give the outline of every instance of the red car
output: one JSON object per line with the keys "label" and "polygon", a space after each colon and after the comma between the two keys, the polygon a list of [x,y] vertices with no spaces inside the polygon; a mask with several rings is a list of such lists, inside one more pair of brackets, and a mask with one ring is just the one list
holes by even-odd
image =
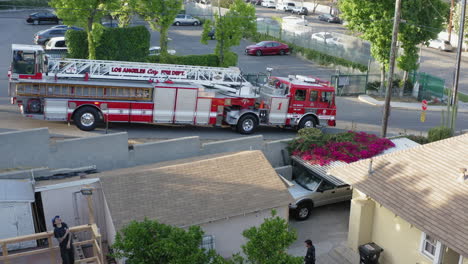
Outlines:
{"label": "red car", "polygon": [[284,55],[290,52],[289,46],[285,44],[275,41],[263,41],[253,45],[247,46],[245,50],[245,53],[249,55],[254,55],[258,56],[274,54]]}

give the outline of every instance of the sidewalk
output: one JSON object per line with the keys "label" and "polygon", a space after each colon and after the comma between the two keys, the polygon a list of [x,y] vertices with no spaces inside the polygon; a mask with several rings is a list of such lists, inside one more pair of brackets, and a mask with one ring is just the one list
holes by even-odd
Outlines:
{"label": "sidewalk", "polygon": [[[421,107],[421,103],[415,103],[395,102],[391,102],[391,107],[393,108],[411,110],[422,110]],[[359,95],[358,98],[361,101],[368,104],[378,106],[383,106],[385,102],[383,101],[379,101],[367,95]],[[447,111],[447,106],[440,106],[430,105],[427,107],[427,111]],[[461,112],[468,113],[468,103],[459,102],[458,111],[459,112]]]}

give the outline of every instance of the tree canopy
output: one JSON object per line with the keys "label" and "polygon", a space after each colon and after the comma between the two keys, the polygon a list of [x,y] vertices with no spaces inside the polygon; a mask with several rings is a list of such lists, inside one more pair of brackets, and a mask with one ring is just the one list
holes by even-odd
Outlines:
{"label": "tree canopy", "polygon": [[253,5],[245,3],[243,0],[235,0],[230,6],[228,11],[224,15],[216,14],[214,18],[214,22],[209,20],[206,21],[204,27],[201,40],[202,44],[207,44],[209,39],[208,34],[213,27],[215,30],[215,37],[217,41],[215,52],[219,57],[221,66],[225,66],[228,64],[230,53],[230,48],[233,46],[239,45],[242,38],[253,34],[256,32],[256,21],[255,8]]}
{"label": "tree canopy", "polygon": [[[371,53],[373,57],[385,67],[388,67],[392,36],[392,30],[395,4],[395,0],[379,0],[375,1],[363,0],[340,0],[339,6],[342,13],[341,15],[348,23],[347,28],[358,33],[361,33],[360,37],[371,42]],[[413,0],[409,1],[402,1],[402,5],[401,24],[398,39],[400,46],[404,51],[398,60],[398,66],[404,70],[408,71],[417,69],[418,53],[417,45],[428,41],[437,37],[438,33],[443,30],[444,23],[448,12],[448,5],[441,0]]]}
{"label": "tree canopy", "polygon": [[186,263],[199,264],[219,264],[224,263],[224,259],[218,255],[212,250],[208,251],[200,247],[204,233],[199,226],[193,226],[184,231],[184,229],[160,223],[154,220],[146,220],[140,222],[132,221],[119,232],[117,233],[115,242],[112,246],[114,252],[112,257],[119,258],[128,258],[126,263],[133,264],[149,263],[168,264],[182,264]]}
{"label": "tree canopy", "polygon": [[75,25],[84,27],[87,33],[88,39],[88,45],[89,59],[96,59],[96,55],[95,51],[96,43],[95,37],[98,32],[93,32],[95,21],[99,22],[102,17],[106,14],[103,10],[112,10],[119,4],[119,0],[72,0],[74,1],[66,0],[51,0],[49,3],[50,6],[56,9],[57,16],[62,19],[63,23],[70,26]]}
{"label": "tree canopy", "polygon": [[304,260],[300,257],[291,256],[287,252],[288,247],[297,239],[297,234],[295,230],[290,230],[286,220],[276,215],[276,211],[273,209],[271,218],[266,218],[262,224],[258,227],[251,227],[243,232],[243,236],[248,240],[246,244],[242,245],[242,250],[245,256],[245,258],[239,254],[233,257],[232,263],[270,264],[302,264]]}
{"label": "tree canopy", "polygon": [[168,31],[170,27],[174,22],[175,18],[182,8],[183,0],[133,0],[129,2],[129,4],[131,9],[135,10],[137,14],[141,16],[144,20],[148,22],[150,26],[153,30],[159,31],[160,35],[160,53],[163,57],[167,55]]}

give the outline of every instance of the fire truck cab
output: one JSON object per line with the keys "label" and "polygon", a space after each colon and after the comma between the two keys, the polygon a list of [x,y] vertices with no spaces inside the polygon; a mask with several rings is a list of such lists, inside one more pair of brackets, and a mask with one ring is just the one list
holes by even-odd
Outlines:
{"label": "fire truck cab", "polygon": [[327,82],[315,78],[304,76],[270,77],[268,83],[260,87],[256,87],[246,81],[238,68],[228,68],[115,61],[54,58],[47,56],[40,46],[13,44],[12,49],[13,59],[9,74],[9,93],[12,103],[18,105],[22,114],[31,118],[54,121],[73,121],[79,129],[86,131],[94,130],[99,123],[103,122],[184,124],[217,126],[229,125],[237,129],[240,134],[252,134],[258,126],[278,126],[296,128],[335,125],[336,110],[333,87]]}

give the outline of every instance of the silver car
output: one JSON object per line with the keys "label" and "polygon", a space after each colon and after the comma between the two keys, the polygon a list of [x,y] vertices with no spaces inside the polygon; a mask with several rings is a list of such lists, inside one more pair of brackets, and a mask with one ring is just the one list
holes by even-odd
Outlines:
{"label": "silver car", "polygon": [[200,21],[196,18],[195,18],[190,15],[180,14],[176,16],[176,17],[173,24],[177,26],[184,25],[191,25],[196,26],[200,25]]}
{"label": "silver car", "polygon": [[[288,189],[295,202],[290,204],[290,215],[300,221],[305,220],[309,217],[313,208],[324,205],[350,200],[352,197],[352,191],[351,186],[332,176],[326,173],[328,166],[312,165],[293,155],[292,160],[292,172],[278,172],[283,179],[289,185]],[[288,176],[287,174],[293,174]]]}

